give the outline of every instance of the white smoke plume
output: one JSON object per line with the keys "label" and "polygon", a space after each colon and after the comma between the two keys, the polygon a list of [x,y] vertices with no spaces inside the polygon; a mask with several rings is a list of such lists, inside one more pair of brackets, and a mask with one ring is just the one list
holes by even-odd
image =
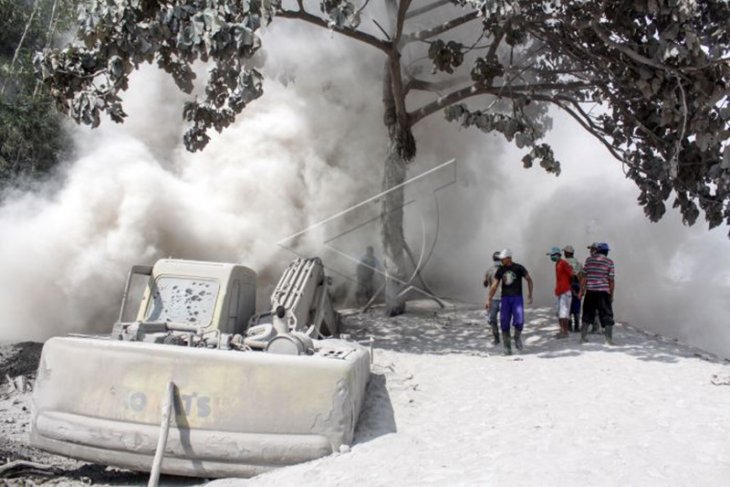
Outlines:
{"label": "white smoke plume", "polygon": [[[118,311],[122,284],[128,268],[135,263],[151,263],[160,257],[241,262],[257,270],[265,283],[271,284],[294,255],[278,246],[277,241],[330,214],[332,210],[379,191],[384,151],[381,109],[373,100],[380,99],[379,68],[367,65],[367,57],[355,46],[332,41],[329,34],[313,28],[297,35],[298,29],[288,29],[288,35],[269,34],[277,39],[268,52],[266,95],[248,108],[234,126],[214,138],[204,152],[191,154],[182,149],[182,98],[166,75],[149,66],[135,76],[125,100],[129,118],[124,125],[105,123],[97,130],[73,127],[80,155],[62,170],[63,185],[52,192],[10,196],[0,210],[0,228],[4,237],[0,242],[0,309],[5,318],[0,326],[0,340],[39,339],[67,332],[108,331]],[[327,77],[311,66],[326,67]],[[352,65],[361,68],[353,79]],[[317,231],[304,237],[317,240]]]}
{"label": "white smoke plume", "polygon": [[[123,125],[105,123],[97,130],[73,127],[80,157],[67,163],[57,181],[48,191],[11,195],[0,209],[0,312],[0,340],[41,339],[69,332],[107,332],[116,316],[127,268],[166,256],[245,263],[259,273],[263,297],[293,255],[276,242],[379,192],[387,138],[382,121],[380,78],[384,62],[378,51],[323,31],[279,19],[263,34],[266,53],[264,96],[250,105],[232,126],[213,138],[206,150],[192,155],[182,148],[181,95],[164,74],[149,66],[134,76],[125,100],[129,118]],[[406,209],[406,231],[415,253],[420,255],[423,221],[426,226],[426,251],[434,241],[435,249],[425,269],[425,277],[438,293],[478,304],[485,298],[481,278],[494,250],[511,246],[517,261],[526,265],[536,280],[537,304],[550,304],[553,282],[552,264],[544,254],[551,245],[575,245],[579,259],[586,256],[585,246],[592,241],[608,241],[617,267],[616,315],[640,327],[681,338],[716,352],[730,356],[730,335],[727,331],[730,257],[725,228],[708,233],[701,225],[686,229],[673,211],[660,223],[651,225],[635,202],[637,192],[603,148],[560,115],[549,138],[564,169],[558,179],[537,169],[523,170],[520,151],[475,130],[460,130],[436,114],[417,128],[418,154],[408,174],[414,176],[452,158],[458,160],[453,173],[441,172],[428,184],[409,187],[408,197],[420,200]],[[377,214],[376,203],[329,226],[319,227],[290,243],[310,255],[321,254],[336,273],[353,274],[352,265],[324,249],[322,241]],[[380,233],[376,224],[362,226],[330,244],[356,257],[368,245],[379,247]],[[447,182],[454,173],[455,183],[437,192],[439,224],[436,232],[433,188]]]}

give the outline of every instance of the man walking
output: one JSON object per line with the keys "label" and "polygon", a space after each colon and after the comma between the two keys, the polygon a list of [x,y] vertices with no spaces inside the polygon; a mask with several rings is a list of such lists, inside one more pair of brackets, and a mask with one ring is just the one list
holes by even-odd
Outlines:
{"label": "man walking", "polygon": [[499,254],[502,266],[496,271],[489,293],[485,307],[490,310],[492,299],[496,293],[498,287],[501,286],[500,321],[504,351],[506,355],[512,355],[511,344],[510,326],[515,327],[515,347],[519,350],[523,350],[521,335],[524,325],[524,307],[522,291],[522,278],[528,282],[528,304],[532,304],[533,282],[527,270],[521,265],[512,261],[512,253],[510,249],[504,249]]}
{"label": "man walking", "polygon": [[583,304],[583,319],[581,331],[581,342],[587,342],[588,326],[593,323],[597,312],[604,333],[606,344],[613,345],[612,331],[614,323],[612,305],[615,288],[614,278],[615,272],[613,261],[608,258],[609,246],[605,243],[594,243],[589,247],[590,253],[583,267],[583,275],[581,279],[581,296],[585,296]]}
{"label": "man walking", "polygon": [[562,249],[566,260],[571,266],[573,271],[573,275],[571,279],[571,289],[572,295],[571,300],[570,313],[573,323],[573,331],[577,333],[580,329],[581,324],[580,319],[581,308],[580,287],[580,278],[583,272],[583,268],[581,264],[574,256],[574,249],[571,245],[567,245]]}
{"label": "man walking", "polygon": [[571,281],[573,274],[572,268],[568,262],[561,258],[561,249],[553,246],[547,254],[555,264],[556,276],[556,283],[554,292],[557,299],[557,308],[560,331],[555,338],[562,339],[569,337],[570,325],[570,308],[572,295],[571,288]]}
{"label": "man walking", "polygon": [[[497,291],[493,297],[492,297],[488,311],[488,322],[492,332],[494,345],[498,345],[500,342],[500,337],[497,319],[500,311],[501,287],[498,287]],[[487,270],[483,285],[489,290],[491,287],[495,277],[496,272],[502,264],[499,257],[499,251],[495,251],[492,256],[493,265]]]}

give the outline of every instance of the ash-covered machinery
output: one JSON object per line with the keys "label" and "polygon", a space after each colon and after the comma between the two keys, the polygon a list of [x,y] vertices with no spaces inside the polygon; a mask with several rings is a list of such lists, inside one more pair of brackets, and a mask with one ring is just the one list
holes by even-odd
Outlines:
{"label": "ash-covered machinery", "polygon": [[[274,468],[319,458],[351,443],[370,372],[368,350],[356,343],[337,339],[340,322],[330,300],[324,269],[319,259],[297,259],[288,266],[271,296],[271,309],[261,314],[255,314],[256,273],[242,265],[165,259],[151,266],[133,266],[126,283],[119,319],[108,337],[77,336],[52,338],[44,345],[33,398],[31,444],[48,451],[93,462],[141,470],[202,477],[251,476]],[[137,317],[132,321],[124,321],[133,281],[141,276],[145,282]]]}

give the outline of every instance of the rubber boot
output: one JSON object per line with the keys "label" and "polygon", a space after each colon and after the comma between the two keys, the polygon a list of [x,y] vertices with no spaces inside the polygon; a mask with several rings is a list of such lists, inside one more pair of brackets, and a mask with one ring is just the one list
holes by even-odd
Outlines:
{"label": "rubber boot", "polygon": [[583,322],[581,328],[581,338],[579,342],[584,343],[588,341],[587,338],[589,323],[585,322]]}
{"label": "rubber boot", "polygon": [[500,342],[500,336],[499,329],[497,325],[498,324],[491,324],[491,329],[493,337],[493,345],[498,345]]}
{"label": "rubber boot", "polygon": [[505,355],[511,355],[512,353],[511,344],[511,340],[510,331],[508,330],[506,331],[502,331],[502,337],[504,352]]}
{"label": "rubber boot", "polygon": [[592,328],[590,332],[592,334],[596,334],[600,333],[598,325],[598,324],[594,319],[594,321],[592,324]]}
{"label": "rubber boot", "polygon": [[612,332],[613,326],[606,326],[604,330],[605,339],[605,343],[608,345],[613,345],[613,339]]}
{"label": "rubber boot", "polygon": [[521,338],[521,334],[522,330],[518,329],[515,329],[514,342],[515,346],[518,351],[521,351],[523,348],[523,344]]}

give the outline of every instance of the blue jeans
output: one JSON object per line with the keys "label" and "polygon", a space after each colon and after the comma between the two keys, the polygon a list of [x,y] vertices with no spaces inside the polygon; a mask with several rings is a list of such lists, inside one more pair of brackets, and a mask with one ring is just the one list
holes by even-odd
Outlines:
{"label": "blue jeans", "polygon": [[501,330],[505,332],[509,331],[511,325],[517,329],[522,331],[524,324],[524,311],[523,296],[502,296],[501,301],[500,320],[501,318]]}

